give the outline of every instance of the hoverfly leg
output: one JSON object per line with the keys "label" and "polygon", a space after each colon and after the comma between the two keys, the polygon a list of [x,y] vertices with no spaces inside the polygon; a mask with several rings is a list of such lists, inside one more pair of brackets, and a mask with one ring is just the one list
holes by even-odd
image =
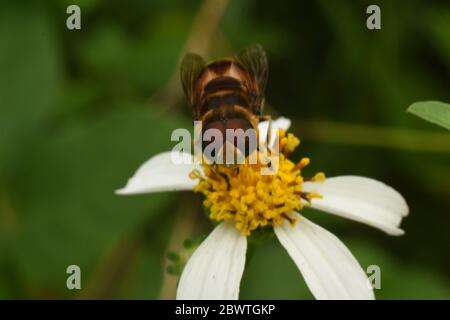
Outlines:
{"label": "hoverfly leg", "polygon": [[228,176],[223,173],[220,172],[219,174],[225,181],[227,185],[227,190],[229,191],[231,186]]}
{"label": "hoverfly leg", "polygon": [[268,126],[266,140],[267,147],[269,147],[271,145],[272,141],[272,137],[271,133],[272,127],[272,119],[270,115],[263,115],[265,116],[260,116],[259,120],[262,121],[268,121]]}

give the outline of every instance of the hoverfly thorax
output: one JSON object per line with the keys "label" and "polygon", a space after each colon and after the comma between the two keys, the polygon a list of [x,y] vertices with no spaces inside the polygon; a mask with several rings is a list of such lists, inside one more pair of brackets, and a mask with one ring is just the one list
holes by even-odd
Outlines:
{"label": "hoverfly thorax", "polygon": [[[232,58],[218,60],[208,63],[198,55],[189,53],[184,58],[181,64],[181,80],[185,95],[192,109],[193,120],[202,122],[202,142],[203,152],[212,143],[219,143],[222,147],[222,153],[229,147],[234,147],[235,151],[247,156],[256,149],[256,145],[249,140],[256,141],[256,129],[262,113],[264,98],[264,94],[268,73],[268,64],[266,54],[260,45],[254,45],[243,50]],[[218,135],[214,135],[215,139],[205,139],[208,130],[213,130],[221,134],[221,141],[216,141]],[[214,149],[212,154],[204,154],[214,162],[218,159]],[[239,143],[240,137],[245,142]]]}

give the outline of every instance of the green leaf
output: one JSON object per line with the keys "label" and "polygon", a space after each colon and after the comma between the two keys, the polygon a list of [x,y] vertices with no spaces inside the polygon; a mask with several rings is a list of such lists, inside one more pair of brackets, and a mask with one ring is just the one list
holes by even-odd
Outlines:
{"label": "green leaf", "polygon": [[412,104],[406,111],[409,112],[425,120],[443,127],[450,130],[450,104],[445,103],[437,101],[426,101],[424,102],[417,102]]}

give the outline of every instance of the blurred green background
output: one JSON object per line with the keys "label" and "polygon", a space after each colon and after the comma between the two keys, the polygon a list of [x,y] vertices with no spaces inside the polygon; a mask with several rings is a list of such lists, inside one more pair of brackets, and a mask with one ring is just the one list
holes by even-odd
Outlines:
{"label": "blurred green background", "polygon": [[[118,197],[112,192],[122,186],[140,164],[158,152],[171,149],[170,132],[181,126],[191,128],[190,111],[184,102],[178,78],[178,60],[187,49],[211,58],[229,55],[248,44],[260,42],[267,51],[270,63],[270,75],[267,91],[268,113],[293,118],[293,131],[303,140],[296,156],[309,156],[313,161],[307,172],[325,171],[327,175],[354,174],[369,176],[388,183],[401,192],[409,204],[411,213],[402,225],[406,233],[402,238],[391,237],[369,227],[310,210],[304,210],[306,215],[340,237],[350,248],[365,269],[370,264],[380,265],[382,273],[382,289],[375,292],[380,299],[450,299],[450,133],[404,112],[411,103],[421,100],[450,101],[450,3],[446,1],[282,1],[156,1],[62,0],[34,3],[1,1],[0,12],[0,298],[117,299],[153,299],[174,297],[176,278],[166,272],[168,251],[181,251],[183,240],[207,233],[212,227],[202,213],[199,196],[186,193]],[[256,248],[246,269],[241,287],[241,298],[312,299],[295,266],[275,239],[268,239]],[[366,28],[366,8],[370,3],[381,6],[382,30],[371,31]],[[66,267],[72,264],[80,265],[82,272],[82,290],[66,289]],[[81,6],[81,30],[68,30],[66,8],[70,3]]]}

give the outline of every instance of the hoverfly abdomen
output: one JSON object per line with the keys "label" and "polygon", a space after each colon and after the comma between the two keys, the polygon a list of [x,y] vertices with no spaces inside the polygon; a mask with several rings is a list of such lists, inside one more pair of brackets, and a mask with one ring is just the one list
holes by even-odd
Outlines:
{"label": "hoverfly abdomen", "polygon": [[237,91],[241,90],[241,82],[235,78],[227,76],[223,76],[225,77],[218,77],[210,81],[206,84],[204,88],[204,92],[206,95],[215,93],[216,92],[223,90],[230,90],[234,91],[237,90]]}
{"label": "hoverfly abdomen", "polygon": [[241,106],[245,108],[249,108],[249,104],[243,95],[239,93],[233,92],[229,93],[227,93],[220,95],[215,95],[207,98],[205,101],[202,110],[207,111],[227,105],[234,106],[234,105]]}

